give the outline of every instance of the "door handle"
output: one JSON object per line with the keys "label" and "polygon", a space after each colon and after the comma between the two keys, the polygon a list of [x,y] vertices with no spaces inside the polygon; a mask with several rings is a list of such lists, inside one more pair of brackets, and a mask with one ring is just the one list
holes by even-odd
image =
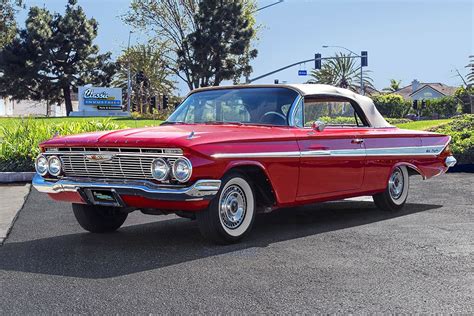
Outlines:
{"label": "door handle", "polygon": [[356,144],[361,144],[365,141],[362,139],[356,138],[358,139],[352,139],[351,143]]}

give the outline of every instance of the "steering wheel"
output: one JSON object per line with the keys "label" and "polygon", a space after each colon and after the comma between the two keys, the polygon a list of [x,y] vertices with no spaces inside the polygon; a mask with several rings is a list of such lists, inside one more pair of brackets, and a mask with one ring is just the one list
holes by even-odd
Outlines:
{"label": "steering wheel", "polygon": [[264,122],[266,117],[266,116],[273,115],[277,116],[281,118],[286,124],[286,118],[283,114],[273,111],[268,111],[270,112],[266,112],[260,119],[260,122]]}

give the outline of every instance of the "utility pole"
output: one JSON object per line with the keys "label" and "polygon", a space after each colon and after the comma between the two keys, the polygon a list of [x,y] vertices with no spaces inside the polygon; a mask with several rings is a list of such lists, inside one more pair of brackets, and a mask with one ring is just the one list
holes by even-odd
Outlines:
{"label": "utility pole", "polygon": [[[252,14],[265,9],[278,4],[282,3],[285,0],[279,0],[275,2],[265,6],[259,8],[252,12],[251,12]],[[245,81],[246,83],[250,83],[249,81],[249,79],[250,81],[248,72],[245,76]]]}
{"label": "utility pole", "polygon": [[[310,59],[303,60],[290,64],[257,77],[252,78],[247,80],[246,83],[248,84],[260,79],[261,79],[279,72],[284,70],[295,66],[298,65],[309,62],[314,61],[320,65],[322,61],[322,60],[339,59],[341,58],[337,57],[321,57],[321,54],[315,54],[315,57]],[[352,56],[344,57],[345,58],[358,58],[361,56],[354,56],[350,55]]]}
{"label": "utility pole", "polygon": [[128,60],[127,79],[127,103],[126,112],[130,112],[131,110],[131,85],[131,72],[130,51],[129,53],[130,46],[131,34],[134,32],[130,31],[129,32],[128,43],[127,50]]}

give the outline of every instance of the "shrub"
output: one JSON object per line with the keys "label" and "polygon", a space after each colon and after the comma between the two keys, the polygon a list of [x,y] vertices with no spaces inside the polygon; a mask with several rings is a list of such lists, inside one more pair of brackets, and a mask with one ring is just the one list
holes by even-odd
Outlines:
{"label": "shrub", "polygon": [[471,113],[471,99],[473,103],[474,101],[474,87],[470,87],[469,89],[463,88],[465,87],[461,87],[456,90],[454,95],[461,103],[462,113]]}
{"label": "shrub", "polygon": [[341,116],[333,117],[326,116],[323,116],[319,117],[319,120],[326,123],[327,124],[335,124],[333,125],[342,124],[340,125],[347,124],[354,124],[354,117],[345,117]]}
{"label": "shrub", "polygon": [[442,98],[427,100],[426,103],[426,108],[421,109],[421,116],[429,117],[438,119],[444,117],[444,118],[453,116],[457,113],[458,109],[461,105],[460,100],[453,96],[447,96]]}
{"label": "shrub", "polygon": [[391,94],[381,94],[372,96],[372,98],[376,107],[381,114],[386,117],[393,118],[402,118],[406,116],[410,111],[412,106],[410,101],[406,101],[401,95],[395,94],[389,93]]}
{"label": "shrub", "polygon": [[38,147],[39,143],[51,138],[55,135],[66,135],[105,130],[114,130],[120,127],[109,120],[99,121],[86,121],[68,122],[49,124],[31,119],[25,119],[15,126],[9,128],[1,126],[3,135],[3,139],[0,145],[0,171],[34,171],[34,160],[40,151]]}
{"label": "shrub", "polygon": [[165,120],[172,114],[175,109],[172,107],[168,107],[167,109],[161,110],[153,109],[153,113],[148,113],[132,112],[131,114],[131,118],[136,120],[141,119],[146,119],[161,120]]}
{"label": "shrub", "polygon": [[450,147],[459,164],[474,164],[474,114],[464,114],[456,117],[449,123],[431,129],[431,131],[449,135],[452,138]]}
{"label": "shrub", "polygon": [[394,125],[409,123],[413,122],[413,120],[406,118],[385,118],[388,123]]}

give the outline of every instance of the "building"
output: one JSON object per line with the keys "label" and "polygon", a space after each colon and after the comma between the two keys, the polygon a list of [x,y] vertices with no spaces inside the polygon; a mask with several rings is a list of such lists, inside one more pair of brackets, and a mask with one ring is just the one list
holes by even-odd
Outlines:
{"label": "building", "polygon": [[[66,111],[64,103],[58,104],[52,104],[48,105],[46,101],[20,100],[15,100],[8,98],[0,98],[0,116],[11,116],[15,117],[22,116],[42,116],[57,117],[66,116]],[[78,106],[78,101],[77,94],[74,93],[71,95],[72,99],[73,110],[77,112]]]}
{"label": "building", "polygon": [[440,98],[446,96],[452,96],[458,88],[450,86],[440,83],[422,83],[415,79],[412,81],[411,85],[406,86],[394,92],[395,93],[401,95],[404,99],[409,100],[424,100]]}

